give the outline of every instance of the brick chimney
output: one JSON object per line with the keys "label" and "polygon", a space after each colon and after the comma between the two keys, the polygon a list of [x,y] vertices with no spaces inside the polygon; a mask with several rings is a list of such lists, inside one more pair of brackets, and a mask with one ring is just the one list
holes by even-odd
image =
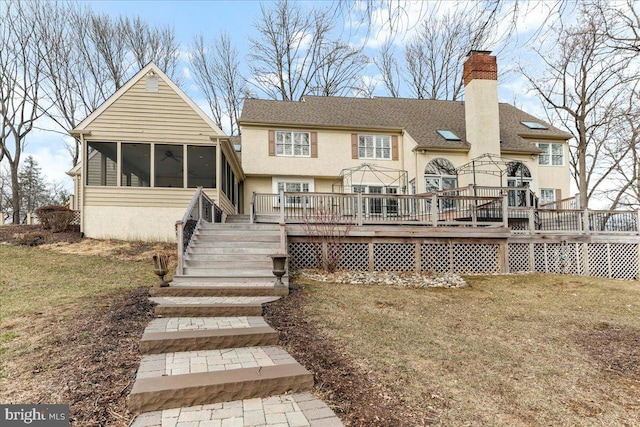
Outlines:
{"label": "brick chimney", "polygon": [[[475,158],[487,153],[500,155],[500,138],[497,81],[497,65],[496,56],[492,55],[490,51],[471,50],[463,66],[463,74],[465,89],[464,97],[465,101],[465,113],[466,139],[471,145],[469,155],[471,159]],[[499,183],[494,183],[489,175],[485,175],[486,179],[492,182],[479,183],[479,185],[499,185]]]}

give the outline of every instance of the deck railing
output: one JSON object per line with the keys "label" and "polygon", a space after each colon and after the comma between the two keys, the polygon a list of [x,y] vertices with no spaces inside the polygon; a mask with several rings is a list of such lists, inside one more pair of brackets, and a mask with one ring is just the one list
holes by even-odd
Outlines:
{"label": "deck railing", "polygon": [[177,274],[181,275],[184,271],[184,256],[192,241],[193,235],[198,226],[203,222],[222,222],[222,210],[207,196],[202,187],[197,188],[188,206],[182,219],[176,222],[178,266],[177,269]]}
{"label": "deck railing", "polygon": [[[315,222],[321,218],[325,222],[328,215],[334,222],[354,225],[391,224],[438,226],[510,227],[514,233],[557,233],[580,234],[603,233],[640,233],[639,211],[601,211],[570,209],[552,209],[547,206],[535,207],[536,199],[531,199],[532,192],[527,188],[477,188],[474,196],[472,186],[463,188],[415,195],[347,193],[318,193],[284,192],[279,194],[253,193],[251,205],[251,220],[256,222],[299,223]],[[529,201],[530,206],[513,206],[513,191],[522,192],[525,196],[521,201]]]}
{"label": "deck railing", "polygon": [[288,223],[298,223],[313,222],[321,217],[325,220],[329,215],[335,222],[358,225],[371,224],[424,224],[434,226],[452,225],[483,226],[505,226],[503,221],[506,196],[495,197],[466,195],[467,187],[460,189],[448,190],[435,193],[415,195],[346,193],[300,193],[283,192],[279,194],[253,193],[251,205],[252,221]]}

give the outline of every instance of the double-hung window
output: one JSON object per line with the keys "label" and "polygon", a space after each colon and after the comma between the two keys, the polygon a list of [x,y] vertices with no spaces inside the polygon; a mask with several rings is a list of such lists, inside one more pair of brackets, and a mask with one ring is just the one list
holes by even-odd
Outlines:
{"label": "double-hung window", "polygon": [[[282,190],[286,193],[308,193],[310,190],[310,182],[288,181],[277,181],[277,191],[279,194]],[[304,196],[298,195],[287,195],[285,198],[285,203],[287,207],[301,207]],[[307,199],[307,205],[309,205],[309,201]]]}
{"label": "double-hung window", "polygon": [[538,158],[538,164],[546,166],[564,166],[564,144],[558,143],[538,143],[538,148],[542,151]]}
{"label": "double-hung window", "polygon": [[391,137],[388,135],[359,135],[358,144],[358,156],[362,159],[391,159]]}
{"label": "double-hung window", "polygon": [[550,203],[555,201],[555,189],[543,188],[541,189],[540,190],[540,198],[539,203],[542,205]]}
{"label": "double-hung window", "polygon": [[310,157],[310,132],[286,131],[276,131],[276,156],[283,156]]}

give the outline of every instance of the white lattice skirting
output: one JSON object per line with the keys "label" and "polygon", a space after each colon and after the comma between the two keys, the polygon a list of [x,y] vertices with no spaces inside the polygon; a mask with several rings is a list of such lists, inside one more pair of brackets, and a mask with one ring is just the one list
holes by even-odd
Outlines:
{"label": "white lattice skirting", "polygon": [[[639,257],[640,243],[591,243],[561,241],[540,243],[488,242],[477,243],[454,239],[443,239],[439,241],[400,243],[396,242],[372,241],[368,243],[359,242],[353,243],[349,242],[341,243],[339,268],[358,271],[429,271],[439,273],[452,272],[460,274],[485,274],[500,273],[541,272],[561,274],[571,274],[631,280],[639,279]],[[290,269],[317,268],[320,264],[322,244],[313,242],[296,241],[289,243]]]}

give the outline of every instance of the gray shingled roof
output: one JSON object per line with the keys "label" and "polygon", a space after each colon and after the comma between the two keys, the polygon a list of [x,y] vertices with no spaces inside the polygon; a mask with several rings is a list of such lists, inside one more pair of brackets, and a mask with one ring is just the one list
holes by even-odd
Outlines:
{"label": "gray shingled roof", "polygon": [[[421,148],[468,148],[470,143],[466,140],[464,103],[460,101],[427,100],[392,98],[357,98],[305,96],[303,101],[279,101],[252,99],[245,100],[240,120],[240,124],[281,125],[299,126],[308,128],[339,127],[358,129],[375,129],[406,130]],[[540,151],[532,144],[521,136],[567,139],[572,136],[525,112],[509,104],[499,103],[500,123],[500,134],[503,150],[529,152]],[[460,137],[462,141],[447,141],[435,131],[439,129],[450,130]],[[548,130],[536,130],[527,128],[521,121],[535,121],[547,126]]]}

